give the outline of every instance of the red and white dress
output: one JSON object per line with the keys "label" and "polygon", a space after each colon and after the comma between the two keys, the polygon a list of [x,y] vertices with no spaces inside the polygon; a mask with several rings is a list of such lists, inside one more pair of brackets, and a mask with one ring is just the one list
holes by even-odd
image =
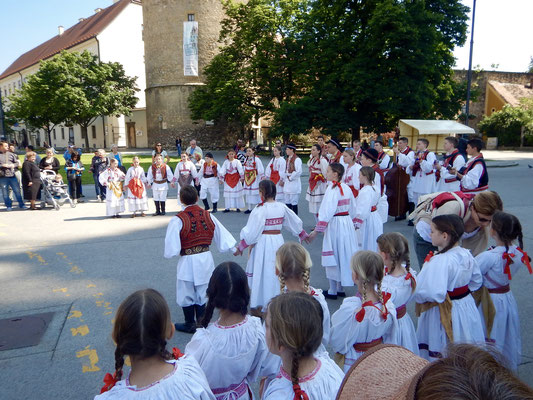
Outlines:
{"label": "red and white dress", "polygon": [[230,161],[226,158],[219,172],[219,177],[224,183],[224,191],[225,207],[226,209],[233,208],[237,208],[239,209],[244,207],[243,188],[241,181],[244,177],[244,171],[241,162],[236,159]]}
{"label": "red and white dress", "polygon": [[259,193],[259,183],[264,177],[264,169],[263,165],[261,161],[258,157],[254,156],[253,158],[247,157],[243,165],[244,169],[244,183],[243,187],[246,203],[250,205],[255,205],[260,203],[261,199]]}
{"label": "red and white dress", "polygon": [[383,232],[383,223],[378,211],[378,206],[380,199],[380,194],[374,186],[366,185],[360,189],[359,194],[356,200],[356,215],[354,220],[358,229],[360,229],[360,243],[361,249],[377,252],[378,249],[376,240]]}
{"label": "red and white dress", "polygon": [[280,230],[284,227],[301,240],[306,238],[307,234],[303,228],[303,222],[297,215],[284,204],[279,202],[267,202],[252,210],[246,225],[241,231],[240,236],[241,240],[237,248],[242,251],[251,246],[250,253],[246,268],[246,272],[251,293],[250,307],[261,306],[266,307],[271,299],[280,293],[279,281],[275,273],[275,262],[277,250],[285,243]]}
{"label": "red and white dress", "polygon": [[327,168],[329,164],[325,158],[321,157],[319,158],[311,158],[307,164],[309,168],[309,185],[306,194],[306,199],[309,203],[309,212],[316,215],[318,212],[326,190],[327,185],[326,176]]}
{"label": "red and white dress", "polygon": [[127,197],[128,201],[128,207],[131,212],[142,211],[147,211],[148,209],[147,191],[145,186],[148,182],[144,170],[141,166],[136,167],[132,166],[128,169],[123,186],[128,187],[128,193]]}
{"label": "red and white dress", "polygon": [[345,169],[344,176],[343,174],[342,182],[349,186],[353,193],[355,198],[357,198],[360,187],[359,174],[362,167],[359,163],[355,163],[351,166],[347,165],[344,165]]}
{"label": "red and white dress", "polygon": [[300,177],[302,173],[302,161],[298,156],[294,155],[292,157],[288,157],[286,163],[286,170],[284,176],[284,200],[285,204],[298,205],[299,198],[301,191],[301,184]]}
{"label": "red and white dress", "polygon": [[273,157],[268,164],[265,170],[265,174],[266,178],[274,182],[276,186],[276,201],[284,202],[284,189],[281,183],[284,179],[286,168],[286,162],[283,157],[279,156],[280,157]]}
{"label": "red and white dress", "polygon": [[123,182],[125,178],[125,174],[120,169],[116,168],[114,169],[108,168],[99,175],[99,180],[100,184],[106,187],[106,216],[113,216],[125,211],[125,206],[123,190]]}

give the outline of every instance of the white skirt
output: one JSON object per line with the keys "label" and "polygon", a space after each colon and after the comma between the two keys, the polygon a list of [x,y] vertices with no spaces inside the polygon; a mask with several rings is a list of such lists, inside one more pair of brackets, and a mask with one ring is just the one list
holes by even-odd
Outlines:
{"label": "white skirt", "polygon": [[380,216],[378,211],[370,212],[370,216],[363,222],[361,230],[361,250],[367,250],[377,252],[378,249],[376,240],[383,232],[383,224]]}

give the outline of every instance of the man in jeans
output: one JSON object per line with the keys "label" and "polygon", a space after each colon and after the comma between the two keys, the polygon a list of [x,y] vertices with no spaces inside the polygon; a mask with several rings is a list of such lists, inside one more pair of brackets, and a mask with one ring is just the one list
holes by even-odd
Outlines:
{"label": "man in jeans", "polygon": [[8,212],[12,210],[12,201],[9,197],[8,190],[10,186],[21,209],[25,209],[24,201],[21,196],[19,183],[14,173],[16,168],[20,163],[16,155],[8,151],[9,147],[7,142],[1,140],[0,145],[0,185],[5,204]]}
{"label": "man in jeans", "polygon": [[99,175],[109,166],[109,161],[105,154],[105,150],[100,149],[95,152],[95,155],[92,159],[91,165],[90,169],[93,174],[93,179],[95,183],[95,187],[97,198],[100,202],[104,201],[106,197],[106,188],[99,183]]}

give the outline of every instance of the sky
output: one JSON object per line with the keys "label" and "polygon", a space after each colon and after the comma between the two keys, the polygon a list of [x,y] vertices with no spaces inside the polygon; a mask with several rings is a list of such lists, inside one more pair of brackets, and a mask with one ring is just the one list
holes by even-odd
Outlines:
{"label": "sky", "polygon": [[[525,72],[533,55],[533,31],[530,26],[533,15],[533,0],[477,0],[475,26],[474,32],[473,67],[478,66],[485,70],[494,70],[512,72]],[[2,72],[22,54],[56,35],[58,26],[62,25],[67,29],[78,22],[79,17],[87,17],[94,14],[94,9],[107,7],[112,4],[113,0],[0,0],[0,14],[1,18],[0,29],[0,72]],[[471,27],[464,47],[455,49],[454,55],[457,59],[456,68],[468,69],[470,35]],[[472,9],[473,0],[460,0]]]}

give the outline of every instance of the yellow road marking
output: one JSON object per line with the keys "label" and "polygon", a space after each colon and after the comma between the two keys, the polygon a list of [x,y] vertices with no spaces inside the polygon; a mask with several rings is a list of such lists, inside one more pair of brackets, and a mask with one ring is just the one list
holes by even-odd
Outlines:
{"label": "yellow road marking", "polygon": [[90,346],[86,346],[83,350],[76,352],[76,356],[77,358],[88,357],[89,359],[89,366],[85,365],[82,366],[82,371],[83,373],[90,372],[95,372],[100,371],[100,369],[96,364],[98,363],[99,359],[97,353],[95,349],[90,349]]}
{"label": "yellow road marking", "polygon": [[89,333],[89,329],[87,325],[83,325],[76,328],[71,328],[72,337],[73,336],[77,336],[79,333],[79,335],[84,336],[88,334]]}
{"label": "yellow road marking", "polygon": [[66,293],[68,289],[66,288],[59,288],[57,289],[53,289],[53,292],[61,292]]}
{"label": "yellow road marking", "polygon": [[76,318],[81,318],[82,316],[82,315],[81,311],[75,310],[71,310],[69,316],[68,315],[67,319]]}

